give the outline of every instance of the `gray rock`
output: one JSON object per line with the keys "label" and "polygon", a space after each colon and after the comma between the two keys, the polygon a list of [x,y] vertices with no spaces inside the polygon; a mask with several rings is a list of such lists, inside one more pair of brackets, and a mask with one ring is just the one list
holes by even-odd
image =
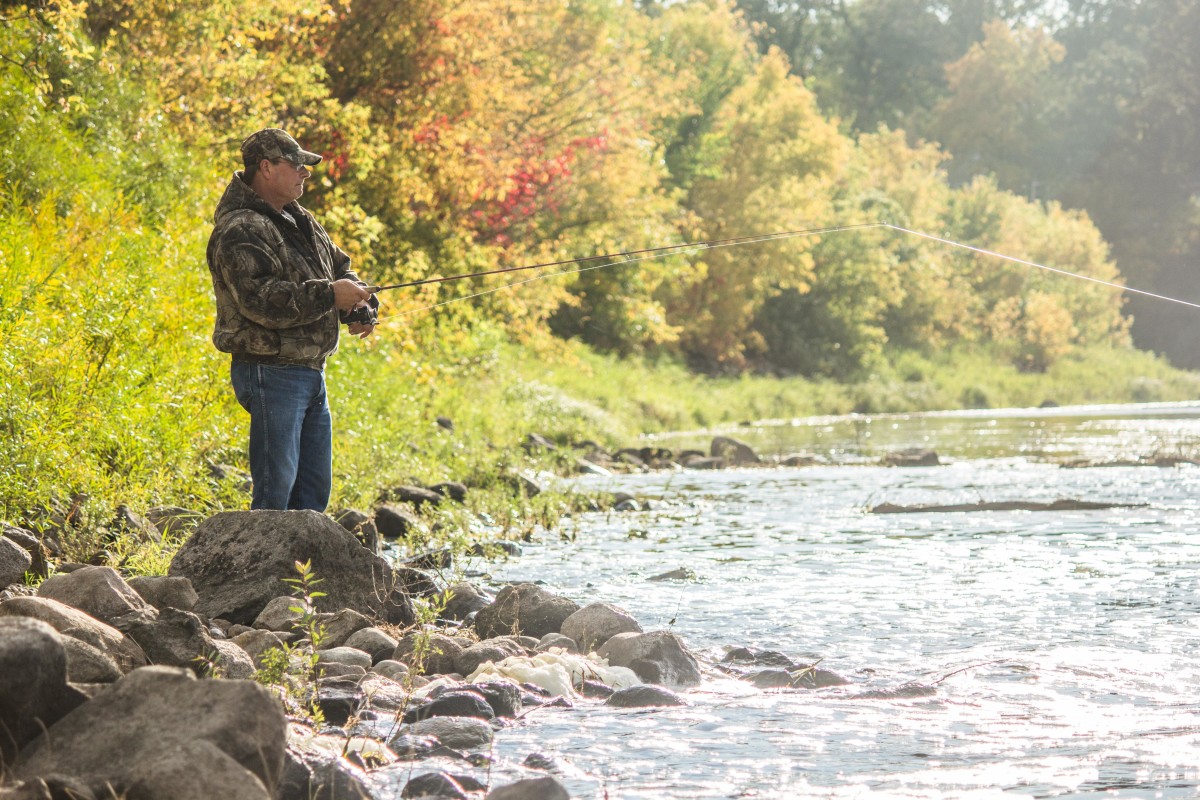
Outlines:
{"label": "gray rock", "polygon": [[445,619],[459,621],[467,620],[471,615],[490,604],[491,599],[470,583],[466,582],[460,582],[449,587],[447,591],[447,601],[441,616]]}
{"label": "gray rock", "polygon": [[235,798],[239,800],[274,800],[275,794],[267,789],[262,778],[245,768],[210,740],[180,741],[153,759],[130,764],[127,787],[122,796],[128,800],[211,800],[215,798]]}
{"label": "gray rock", "polygon": [[428,486],[429,490],[434,492],[444,498],[450,499],[457,503],[461,503],[465,502],[467,491],[466,485],[460,482],[454,481],[448,481]]}
{"label": "gray rock", "polygon": [[498,787],[487,794],[486,800],[570,800],[570,795],[564,786],[555,778],[550,776],[535,778],[523,779],[504,786]]}
{"label": "gray rock", "polygon": [[309,561],[325,595],[316,601],[317,610],[330,611],[348,608],[382,618],[391,623],[410,624],[414,620],[411,604],[403,592],[395,592],[395,579],[389,563],[365,549],[357,539],[328,517],[313,511],[222,512],[203,521],[173,559],[168,574],[189,578],[200,598],[195,610],[204,615],[246,624],[254,620],[271,599],[290,592],[290,586],[281,581],[297,576],[293,565],[298,561]]}
{"label": "gray rock", "polygon": [[352,635],[359,631],[372,626],[372,620],[365,615],[353,609],[343,609],[327,614],[318,614],[316,620],[322,627],[323,635],[320,648],[330,648],[344,645]]}
{"label": "gray rock", "polygon": [[409,667],[402,662],[391,659],[386,659],[373,665],[370,672],[378,674],[394,681],[403,681],[409,673]]}
{"label": "gray rock", "polygon": [[[102,622],[77,609],[52,599],[39,597],[16,597],[0,603],[0,617],[29,617],[47,623],[65,637],[86,643],[109,659],[125,674],[148,663],[147,657],[137,643],[113,627]],[[69,665],[74,654],[73,649],[68,644],[68,657]]]}
{"label": "gray rock", "polygon": [[23,583],[25,573],[31,570],[33,562],[32,557],[28,551],[18,543],[9,537],[0,537],[0,589],[15,583]]}
{"label": "gray rock", "polygon": [[660,686],[646,685],[640,685],[619,690],[610,695],[604,705],[620,707],[686,706],[686,701],[673,692]]}
{"label": "gray rock", "polygon": [[127,635],[139,645],[151,663],[176,667],[186,667],[202,675],[207,673],[213,655],[216,651],[214,643],[203,620],[193,613],[173,608],[167,608],[158,612],[155,619],[135,622],[127,626]]}
{"label": "gray rock", "polygon": [[673,687],[689,687],[699,685],[701,678],[698,662],[685,648],[680,640],[669,632],[659,631],[648,633],[623,633],[613,636],[597,651],[599,656],[607,659],[610,665],[630,668],[642,681]]}
{"label": "gray rock", "polygon": [[622,609],[608,603],[593,603],[572,614],[563,621],[560,633],[573,639],[584,653],[590,652],[618,633],[642,633],[642,628],[632,616]]}
{"label": "gray rock", "polygon": [[249,653],[233,641],[225,640],[214,640],[213,644],[215,652],[214,661],[218,671],[221,676],[228,679],[252,679],[256,671],[255,664]]}
{"label": "gray rock", "polygon": [[12,766],[18,751],[42,732],[86,699],[67,684],[67,660],[59,635],[49,624],[31,618],[7,617],[0,619],[0,774],[6,773]]}
{"label": "gray rock", "polygon": [[376,554],[380,554],[381,541],[379,531],[371,515],[359,510],[348,509],[336,513],[332,516],[336,522],[352,534],[370,551]]}
{"label": "gray rock", "polygon": [[293,736],[285,753],[285,765],[277,796],[279,800],[374,800],[361,771],[346,760],[324,749],[312,746],[297,737]]}
{"label": "gray rock", "polygon": [[302,601],[290,595],[282,595],[269,601],[253,621],[252,628],[278,632],[293,632],[296,621],[302,617],[302,612],[296,609],[302,606]]}
{"label": "gray rock", "polygon": [[317,660],[318,664],[340,664],[353,666],[361,668],[364,674],[372,665],[372,660],[370,655],[364,651],[349,647],[343,646],[319,651]]}
{"label": "gray rock", "polygon": [[401,637],[391,659],[404,663],[415,673],[434,675],[451,673],[455,671],[455,660],[470,642],[438,634],[411,634]]}
{"label": "gray rock", "polygon": [[523,649],[515,643],[505,638],[495,638],[471,645],[458,654],[454,660],[454,671],[464,676],[470,675],[481,665],[487,662],[499,662],[510,656],[523,655]]}
{"label": "gray rock", "polygon": [[0,536],[10,540],[21,546],[31,556],[31,564],[27,571],[39,577],[44,578],[48,575],[49,569],[47,561],[49,550],[43,543],[42,538],[27,530],[4,523],[0,523]]}
{"label": "gray rock", "polygon": [[371,656],[373,664],[386,659],[390,659],[398,644],[398,640],[376,627],[368,627],[355,632],[347,639],[344,646],[358,649],[367,653]]}
{"label": "gray rock", "polygon": [[331,679],[347,679],[353,681],[357,681],[366,675],[366,669],[359,665],[354,665],[337,662],[324,662],[319,665],[319,674],[322,678]]}
{"label": "gray rock", "polygon": [[467,685],[471,690],[479,693],[491,708],[496,717],[503,717],[514,718],[521,712],[523,705],[522,690],[517,682],[509,680],[493,680],[481,683],[474,683]]}
{"label": "gray rock", "polygon": [[[397,681],[372,671],[367,673],[359,682],[359,687],[363,690],[366,707],[391,714],[411,704],[409,693],[402,684]],[[401,673],[400,678],[405,677]]]}
{"label": "gray rock", "polygon": [[466,750],[486,746],[493,740],[493,728],[485,720],[472,717],[433,717],[401,728],[398,734],[418,737],[431,736],[447,747]]}
{"label": "gray rock", "polygon": [[660,582],[669,581],[692,582],[697,580],[698,576],[692,569],[685,567],[681,567],[674,570],[656,575],[646,579],[649,581]]}
{"label": "gray rock", "polygon": [[401,792],[400,797],[405,799],[436,798],[444,800],[469,800],[469,796],[466,790],[456,777],[441,771],[436,771],[415,776],[407,782]]}
{"label": "gray rock", "polygon": [[558,648],[563,650],[568,653],[576,654],[580,654],[581,650],[575,640],[560,633],[550,633],[542,637],[537,644],[534,649],[539,652],[546,652],[553,648]]}
{"label": "gray rock", "polygon": [[358,685],[358,678],[365,674],[365,670],[354,668],[359,674],[352,678],[344,677],[327,677],[319,679],[317,689],[316,702],[324,716],[327,725],[342,726],[361,709],[366,699],[364,693]]}
{"label": "gray rock", "polygon": [[886,466],[905,467],[939,466],[941,462],[939,456],[935,451],[921,448],[910,448],[902,450],[890,452],[883,457],[882,464]]}
{"label": "gray rock", "polygon": [[86,566],[70,573],[51,576],[40,585],[37,593],[39,597],[53,599],[83,611],[89,615],[119,629],[134,622],[151,620],[154,615],[154,608],[132,589],[114,568],[102,566]]}
{"label": "gray rock", "polygon": [[419,510],[424,505],[438,506],[444,497],[436,492],[422,487],[410,485],[401,485],[390,489],[385,492],[382,499],[385,502],[394,502],[407,503]]}
{"label": "gray rock", "polygon": [[160,576],[139,576],[128,579],[127,583],[135,592],[156,609],[173,608],[188,611],[193,610],[198,600],[198,596],[187,578]]}
{"label": "gray rock", "polygon": [[435,717],[471,717],[490,720],[496,716],[492,707],[480,693],[465,687],[461,689],[454,689],[444,692],[416,707],[408,709],[403,716],[404,723],[411,723]]}
{"label": "gray rock", "polygon": [[702,455],[690,455],[681,458],[680,465],[689,469],[706,470],[715,470],[722,469],[728,466],[726,459],[719,457],[706,457]]}
{"label": "gray rock", "polygon": [[[175,760],[173,754],[183,751],[198,754],[201,742],[212,746],[228,757],[219,771],[225,773],[248,770],[272,796],[282,770],[287,726],[280,703],[267,689],[251,681],[199,681],[187,670],[164,667],[146,667],[135,671],[55,723],[48,732],[27,746],[13,774],[22,779],[57,773],[78,778],[94,790],[110,785],[117,794],[128,792],[154,776],[146,769]],[[235,781],[231,775],[211,776],[196,770],[190,779],[202,787],[208,780]],[[158,789],[141,797],[195,797],[179,786],[176,793]],[[254,785],[247,779],[237,779],[237,786]]]}
{"label": "gray rock", "polygon": [[398,504],[385,504],[375,508],[375,522],[379,535],[386,539],[394,540],[407,538],[414,533],[422,532],[424,528],[420,518],[412,508]]}
{"label": "gray rock", "polygon": [[99,649],[83,641],[67,636],[61,636],[60,640],[67,658],[67,677],[70,682],[92,684],[111,683],[120,679],[124,674],[113,658]]}
{"label": "gray rock", "polygon": [[710,457],[721,458],[734,465],[751,464],[760,464],[762,460],[749,445],[739,440],[729,437],[717,436],[712,439],[710,447]]}
{"label": "gray rock", "polygon": [[257,630],[252,630],[237,635],[232,640],[235,644],[243,649],[250,657],[256,666],[261,666],[263,654],[272,649],[279,649],[294,638],[294,634]]}
{"label": "gray rock", "polygon": [[495,601],[478,612],[475,619],[476,630],[483,639],[515,633],[540,638],[548,633],[559,632],[563,621],[573,613],[579,610],[579,605],[567,598],[553,594],[533,584],[526,583],[506,587],[498,593]]}

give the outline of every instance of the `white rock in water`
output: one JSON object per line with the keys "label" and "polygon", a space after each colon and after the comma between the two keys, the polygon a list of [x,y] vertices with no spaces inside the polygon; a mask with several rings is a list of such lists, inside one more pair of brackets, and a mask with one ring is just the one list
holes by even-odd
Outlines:
{"label": "white rock in water", "polygon": [[636,674],[628,668],[609,666],[606,661],[572,653],[552,647],[549,651],[531,656],[511,656],[499,662],[485,662],[467,678],[467,682],[481,682],[491,679],[510,678],[520,683],[533,683],[554,695],[571,696],[575,694],[573,687],[585,680],[597,681],[618,689],[631,687],[641,683]]}

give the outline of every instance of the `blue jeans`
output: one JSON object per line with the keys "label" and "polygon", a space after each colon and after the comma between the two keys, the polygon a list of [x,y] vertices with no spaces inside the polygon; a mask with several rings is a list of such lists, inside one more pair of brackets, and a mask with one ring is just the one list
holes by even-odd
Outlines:
{"label": "blue jeans", "polygon": [[323,372],[302,366],[277,366],[234,361],[231,367],[231,381],[237,400],[251,416],[249,452],[251,474],[253,483],[252,509],[310,509],[322,512],[326,509],[331,491],[332,471],[332,433]]}

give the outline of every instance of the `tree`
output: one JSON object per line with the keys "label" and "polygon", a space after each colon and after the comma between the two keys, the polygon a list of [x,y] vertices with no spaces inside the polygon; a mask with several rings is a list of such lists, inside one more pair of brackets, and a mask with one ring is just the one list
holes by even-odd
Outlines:
{"label": "tree", "polygon": [[1013,29],[999,19],[984,26],[985,37],[960,59],[946,66],[949,94],[936,106],[930,130],[935,138],[955,155],[949,171],[952,179],[961,183],[978,174],[993,174],[1001,187],[1034,197],[1038,196],[1040,182],[1043,193],[1066,145],[1054,135],[1060,129],[1051,71],[1063,59],[1064,49],[1041,29]]}
{"label": "tree", "polygon": [[[713,116],[711,125],[697,143],[697,174],[684,201],[701,239],[718,239],[815,227],[828,219],[829,208],[825,197],[846,154],[847,143],[818,111],[813,97],[796,78],[788,74],[786,61],[774,51],[764,58],[747,82],[731,92]],[[687,321],[680,341],[686,354],[709,368],[742,368],[747,352],[762,349],[751,329],[754,313],[773,287],[806,289],[812,271],[811,238],[791,238],[745,247],[708,250],[696,261],[694,274],[669,288],[668,306],[672,320]]]}

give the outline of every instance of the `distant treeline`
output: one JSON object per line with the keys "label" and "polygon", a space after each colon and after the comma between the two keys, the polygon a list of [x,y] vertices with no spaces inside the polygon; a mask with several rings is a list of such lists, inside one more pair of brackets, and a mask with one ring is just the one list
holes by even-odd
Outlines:
{"label": "distant treeline", "polygon": [[[952,158],[947,171],[956,186],[981,175],[993,176],[999,187],[1030,198],[1058,200],[1066,207],[1084,209],[1101,229],[1129,285],[1199,302],[1200,294],[1200,5],[1192,0],[770,0],[740,0],[761,50],[778,47],[829,113],[838,114],[852,131],[873,132],[881,125],[905,130],[910,138],[938,142]],[[1134,340],[1141,346],[1166,352],[1180,365],[1200,368],[1200,330],[1194,310],[1132,297]]]}

